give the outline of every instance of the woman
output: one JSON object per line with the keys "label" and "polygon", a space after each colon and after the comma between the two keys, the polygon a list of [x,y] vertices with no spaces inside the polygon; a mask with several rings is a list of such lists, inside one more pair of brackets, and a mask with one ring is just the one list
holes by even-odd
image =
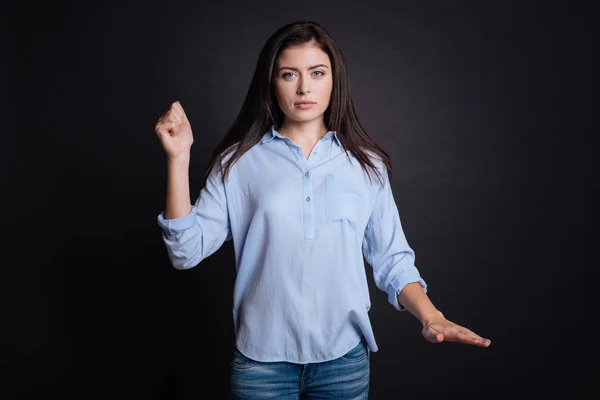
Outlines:
{"label": "woman", "polygon": [[423,325],[422,335],[430,342],[453,341],[487,347],[490,341],[446,319],[427,297],[427,285],[414,265],[414,255],[405,238],[390,185],[391,164],[388,155],[362,130],[350,95],[344,58],[332,37],[318,23],[302,21],[281,27],[270,37],[262,49],[248,93],[237,119],[215,150],[205,174],[205,182],[195,205],[190,205],[188,171],[193,134],[182,105],[175,101],[154,127],[168,158],[168,182],[166,208],[157,218],[170,259],[176,269],[192,268],[216,251],[226,240],[233,239],[237,266],[233,312],[236,343],[231,366],[232,397],[239,398],[367,398],[369,386],[369,357],[377,348],[368,314],[370,303],[363,258],[371,265],[377,287],[388,294],[388,300],[398,311],[409,310]]}

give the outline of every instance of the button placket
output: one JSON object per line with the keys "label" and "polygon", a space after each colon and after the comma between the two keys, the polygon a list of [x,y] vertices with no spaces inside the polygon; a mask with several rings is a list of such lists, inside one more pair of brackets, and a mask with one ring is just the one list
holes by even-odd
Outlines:
{"label": "button placket", "polygon": [[312,175],[309,169],[304,172],[303,183],[303,193],[304,197],[303,206],[303,215],[304,235],[305,239],[313,239],[315,235],[314,220],[314,207],[312,199]]}

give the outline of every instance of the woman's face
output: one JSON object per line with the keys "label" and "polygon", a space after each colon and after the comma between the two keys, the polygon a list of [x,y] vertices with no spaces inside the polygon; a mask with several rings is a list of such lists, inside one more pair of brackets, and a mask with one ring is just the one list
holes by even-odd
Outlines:
{"label": "woman's face", "polygon": [[282,51],[275,64],[273,81],[275,93],[279,106],[285,115],[286,120],[291,120],[295,122],[306,122],[321,118],[329,105],[333,83],[330,57],[313,42],[289,47]]}

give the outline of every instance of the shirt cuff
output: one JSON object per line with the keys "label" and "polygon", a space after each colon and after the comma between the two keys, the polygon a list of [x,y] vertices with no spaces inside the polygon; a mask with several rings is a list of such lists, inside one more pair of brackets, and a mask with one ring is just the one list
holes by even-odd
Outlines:
{"label": "shirt cuff", "polygon": [[180,233],[194,226],[197,222],[194,216],[196,208],[195,206],[192,206],[192,210],[188,215],[175,218],[171,219],[164,219],[164,211],[160,213],[157,217],[157,223],[167,234],[171,236],[175,234]]}
{"label": "shirt cuff", "polygon": [[395,308],[399,311],[404,311],[407,309],[398,302],[398,296],[403,288],[410,283],[419,282],[425,293],[427,293],[427,285],[425,281],[417,274],[403,274],[402,276],[394,278],[390,284],[388,288],[388,301]]}

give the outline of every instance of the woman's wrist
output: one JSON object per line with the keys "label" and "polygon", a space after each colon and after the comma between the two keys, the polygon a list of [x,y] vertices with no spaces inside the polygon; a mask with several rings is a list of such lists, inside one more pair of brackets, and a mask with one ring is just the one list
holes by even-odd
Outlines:
{"label": "woman's wrist", "polygon": [[436,309],[436,310],[428,312],[422,316],[421,321],[422,325],[424,326],[428,325],[431,321],[437,318],[445,318],[442,312]]}

